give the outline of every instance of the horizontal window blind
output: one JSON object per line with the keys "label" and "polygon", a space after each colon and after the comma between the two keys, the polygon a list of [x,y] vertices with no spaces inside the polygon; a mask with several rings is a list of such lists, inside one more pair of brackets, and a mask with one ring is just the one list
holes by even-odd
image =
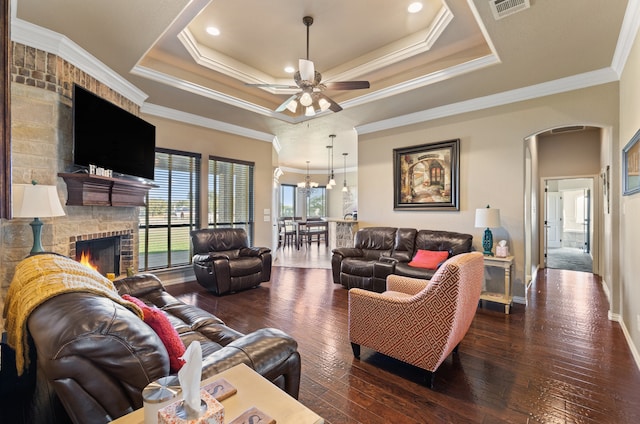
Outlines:
{"label": "horizontal window blind", "polygon": [[199,209],[200,154],[163,149],[156,149],[155,175],[154,182],[157,187],[152,188],[147,195],[147,207],[140,208],[140,221],[139,266],[140,270],[168,268],[190,264],[192,256],[190,238],[190,231],[197,228],[199,220]]}
{"label": "horizontal window blind", "polygon": [[252,244],[254,227],[254,197],[253,193],[254,163],[210,156],[209,160],[208,181],[208,224],[210,228],[244,228],[247,233],[250,245]]}

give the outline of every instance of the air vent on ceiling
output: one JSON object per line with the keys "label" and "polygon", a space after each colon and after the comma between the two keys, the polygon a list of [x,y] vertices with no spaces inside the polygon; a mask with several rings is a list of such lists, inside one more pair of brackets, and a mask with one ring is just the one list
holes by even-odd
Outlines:
{"label": "air vent on ceiling", "polygon": [[577,125],[579,126],[569,126],[551,129],[551,133],[554,134],[569,132],[582,131],[586,129],[586,127],[582,125],[583,126]]}
{"label": "air vent on ceiling", "polygon": [[490,0],[489,3],[494,16],[495,20],[501,19],[507,16],[526,9],[530,8],[530,0]]}

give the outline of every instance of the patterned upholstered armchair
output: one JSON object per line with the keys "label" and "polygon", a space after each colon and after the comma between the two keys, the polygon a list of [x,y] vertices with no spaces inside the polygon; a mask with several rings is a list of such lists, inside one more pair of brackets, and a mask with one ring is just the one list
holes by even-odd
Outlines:
{"label": "patterned upholstered armchair", "polygon": [[484,267],[483,256],[479,251],[454,256],[446,261],[436,272],[430,281],[395,275],[390,275],[387,279],[387,291],[380,293],[354,288],[349,291],[349,336],[355,357],[359,358],[361,345],[423,369],[427,371],[427,384],[432,388],[435,371],[450,353],[457,352],[458,345],[467,332],[476,312],[484,276]]}

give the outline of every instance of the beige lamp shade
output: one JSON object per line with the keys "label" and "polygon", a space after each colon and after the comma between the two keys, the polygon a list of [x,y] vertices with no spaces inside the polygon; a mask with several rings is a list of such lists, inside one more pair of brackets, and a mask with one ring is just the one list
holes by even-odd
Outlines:
{"label": "beige lamp shade", "polygon": [[500,227],[500,210],[487,207],[488,208],[482,208],[476,209],[475,220],[475,228],[495,228]]}
{"label": "beige lamp shade", "polygon": [[36,218],[61,216],[65,215],[59,199],[56,186],[33,184],[13,184],[12,189],[13,193],[12,200],[12,209],[13,217],[18,218]]}

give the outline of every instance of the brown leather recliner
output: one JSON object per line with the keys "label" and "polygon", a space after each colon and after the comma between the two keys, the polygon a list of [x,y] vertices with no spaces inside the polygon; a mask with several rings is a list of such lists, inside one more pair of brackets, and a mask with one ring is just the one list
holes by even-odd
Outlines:
{"label": "brown leather recliner", "polygon": [[271,276],[272,259],[271,250],[265,247],[249,247],[247,235],[245,229],[223,228],[216,229],[202,229],[191,231],[191,237],[194,255],[193,260],[194,272],[198,283],[213,293],[219,295],[255,287],[261,283],[269,281]]}
{"label": "brown leather recliner", "polygon": [[[28,320],[28,330],[37,352],[38,373],[44,375],[43,381],[53,388],[58,399],[38,399],[39,410],[34,417],[34,422],[67,422],[63,420],[52,421],[43,403],[59,400],[74,423],[91,424],[96,423],[103,424],[143,406],[141,391],[147,384],[169,373],[169,359],[166,349],[154,331],[130,310],[108,298],[85,292],[69,292],[49,299],[32,312]],[[161,282],[152,274],[142,274],[115,281],[118,292],[136,297],[149,305],[155,305],[164,312],[186,346],[196,340],[201,343],[203,355],[203,379],[241,363],[246,364],[294,397],[298,397],[301,365],[296,341],[280,330],[267,327],[244,335],[228,327],[217,317],[197,307],[183,303],[165,291]]]}

